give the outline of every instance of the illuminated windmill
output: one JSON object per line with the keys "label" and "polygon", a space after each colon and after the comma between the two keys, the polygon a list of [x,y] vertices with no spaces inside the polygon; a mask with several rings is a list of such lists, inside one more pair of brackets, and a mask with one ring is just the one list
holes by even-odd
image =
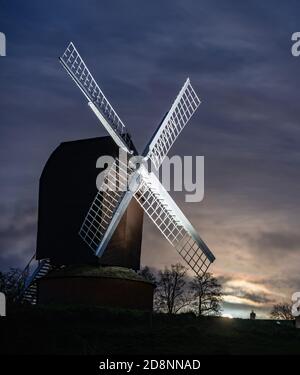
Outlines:
{"label": "illuminated windmill", "polygon": [[[134,197],[142,207],[152,221],[164,236],[194,271],[198,275],[204,274],[215,257],[197,233],[194,228],[167,192],[153,173],[149,173],[143,162],[139,163],[137,168],[125,164],[117,158],[108,171],[101,190],[97,194],[78,233],[99,258],[101,257],[130,201]],[[70,43],[60,59],[63,66],[85,96],[91,109],[119,147],[129,154],[138,156],[137,152],[122,121],[110,104],[93,77],[74,45]],[[150,158],[157,170],[173,144],[200,104],[200,100],[193,89],[189,79],[187,79],[167,114],[147,145],[142,155],[144,163]],[[124,175],[129,177],[128,181],[122,179]]]}
{"label": "illuminated windmill", "polygon": [[[50,157],[42,174],[40,184],[39,217],[37,251],[22,274],[23,286],[21,298],[36,304],[38,284],[48,291],[41,293],[52,301],[60,294],[63,303],[69,296],[72,288],[74,298],[91,294],[91,286],[84,286],[88,278],[68,278],[60,279],[59,286],[55,286],[59,279],[48,280],[53,270],[64,269],[75,264],[92,264],[124,267],[135,270],[139,268],[142,219],[136,219],[144,211],[168,241],[197,275],[203,275],[215,258],[194,228],[153,173],[149,173],[146,164],[150,159],[157,171],[171,147],[200,104],[200,100],[192,87],[189,79],[187,79],[171,107],[150,140],[140,157],[123,123],[99,87],[74,45],[71,42],[59,60],[86,98],[89,106],[110,135],[99,140],[101,149],[121,148],[129,157],[129,164],[116,156],[111,166],[107,169],[103,182],[87,212],[83,222],[79,214],[83,210],[82,203],[91,195],[78,196],[84,189],[77,191],[69,187],[66,176],[70,164],[75,164],[63,147],[60,153],[60,146]],[[109,287],[98,280],[91,297],[97,304],[99,296],[109,290],[108,300],[112,295],[112,290],[119,294],[115,296],[116,301],[134,300],[138,293],[141,299],[148,293],[144,305],[147,309],[152,305],[153,285],[147,290],[146,286],[141,287],[132,283],[126,287],[122,284],[114,285],[115,279],[110,281]],[[76,146],[71,156],[78,155],[78,144],[85,144],[81,152],[81,173],[78,179],[78,164],[72,177],[78,183],[86,185],[85,172],[92,163],[84,164],[82,160],[93,145],[94,151],[98,154],[96,139],[70,142]],[[134,201],[139,202],[131,212],[128,227],[135,227],[135,233],[130,232],[131,241],[125,245],[119,240],[111,245],[129,208],[133,206]],[[32,266],[35,259],[39,260],[37,266]],[[109,140],[110,146],[103,147]],[[137,162],[131,162],[133,156]],[[88,245],[90,250],[85,247],[84,243]],[[79,237],[75,232],[79,229]],[[133,308],[137,307],[134,301]],[[127,257],[124,262],[125,252]]]}

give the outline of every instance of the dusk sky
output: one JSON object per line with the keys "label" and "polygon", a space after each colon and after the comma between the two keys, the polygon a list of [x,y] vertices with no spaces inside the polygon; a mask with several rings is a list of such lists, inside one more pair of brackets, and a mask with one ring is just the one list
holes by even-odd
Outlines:
{"label": "dusk sky", "polygon": [[[106,95],[132,135],[137,148],[141,151],[188,76],[203,103],[168,155],[205,155],[205,197],[201,203],[185,203],[183,193],[171,194],[217,257],[210,269],[222,281],[224,290],[224,313],[239,317],[248,317],[251,310],[255,310],[259,318],[267,317],[274,302],[289,301],[293,292],[300,291],[300,200],[299,196],[300,138],[300,59],[291,55],[291,35],[299,29],[300,1],[237,1],[191,0],[143,1],[139,0],[33,1],[0,0],[0,31],[5,33],[7,41],[7,57],[0,57],[0,209],[0,270],[24,266],[35,251],[39,176],[50,154],[61,142],[107,135],[89,109],[85,99],[60,65],[58,59],[69,41],[74,42]],[[146,217],[142,253],[142,263],[159,269],[182,260]]]}

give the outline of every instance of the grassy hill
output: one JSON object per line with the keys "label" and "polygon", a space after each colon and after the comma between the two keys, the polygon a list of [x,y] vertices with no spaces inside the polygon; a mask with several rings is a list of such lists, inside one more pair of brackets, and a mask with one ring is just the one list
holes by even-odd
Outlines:
{"label": "grassy hill", "polygon": [[149,354],[285,354],[300,354],[300,330],[296,330],[291,322],[285,322],[278,324],[273,321],[232,319],[207,317],[198,318],[191,314],[184,314],[173,316],[158,314],[153,315],[152,324],[149,315],[138,312],[116,311],[91,307],[71,307],[67,308],[23,306],[8,309],[6,318],[0,318],[1,331],[4,335],[5,346],[1,349],[2,354],[136,354],[144,355]]}

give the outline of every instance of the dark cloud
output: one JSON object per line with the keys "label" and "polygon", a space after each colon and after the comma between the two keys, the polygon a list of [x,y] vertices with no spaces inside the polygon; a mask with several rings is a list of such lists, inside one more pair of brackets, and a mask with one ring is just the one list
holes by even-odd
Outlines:
{"label": "dark cloud", "polygon": [[255,303],[264,305],[277,302],[276,301],[276,299],[272,298],[265,294],[260,294],[243,292],[243,291],[240,290],[236,293],[232,295],[234,295],[238,297],[243,299],[248,300]]}
{"label": "dark cloud", "polygon": [[267,248],[271,254],[276,255],[283,256],[287,252],[293,251],[299,252],[300,248],[300,234],[298,233],[288,231],[284,232],[277,231],[275,232],[265,232],[259,233],[255,241],[257,246],[260,251],[262,251]]}
{"label": "dark cloud", "polygon": [[211,44],[198,46],[187,41],[182,45],[176,46],[174,50],[168,51],[164,51],[164,56],[158,61],[159,67],[167,71],[171,71],[175,73],[187,73],[191,75],[198,74],[211,76],[217,74],[219,78],[229,73],[238,73],[239,70],[244,68],[245,64],[251,64],[251,60],[255,60],[255,56],[242,49],[237,52],[234,48],[230,49],[219,47],[217,48]]}
{"label": "dark cloud", "polygon": [[270,296],[258,294],[252,293],[245,293],[242,297],[246,299],[250,300],[256,303],[263,304],[267,304],[274,303],[277,301],[273,298],[268,297]]}
{"label": "dark cloud", "polygon": [[35,252],[36,231],[37,217],[37,211],[36,207],[27,202],[19,202],[16,206],[9,210],[5,207],[2,208],[2,219],[0,223],[0,262],[2,270],[11,267],[23,267]]}

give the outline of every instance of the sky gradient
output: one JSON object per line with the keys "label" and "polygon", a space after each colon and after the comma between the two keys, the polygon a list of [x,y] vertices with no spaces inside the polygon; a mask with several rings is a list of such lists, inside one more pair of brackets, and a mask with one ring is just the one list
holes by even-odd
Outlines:
{"label": "sky gradient", "polygon": [[[49,155],[60,142],[105,135],[105,131],[97,122],[83,98],[60,65],[58,58],[70,40],[75,43],[104,92],[130,131],[137,147],[141,151],[188,75],[202,102],[195,115],[171,150],[170,155],[205,155],[205,199],[198,204],[185,203],[181,193],[171,194],[217,257],[210,270],[223,281],[225,296],[224,312],[246,318],[253,307],[260,317],[266,317],[273,303],[290,299],[292,293],[300,290],[300,245],[299,165],[300,109],[299,102],[300,74],[300,59],[291,55],[291,34],[299,29],[298,17],[300,5],[297,1],[274,1],[271,6],[258,1],[180,1],[176,0],[158,1],[80,1],[54,0],[47,3],[39,1],[0,1],[0,31],[7,35],[7,57],[0,57],[0,210],[0,269],[17,266],[22,268],[35,250],[38,189],[39,176]],[[157,269],[181,259],[146,218],[144,229],[142,262]]]}

